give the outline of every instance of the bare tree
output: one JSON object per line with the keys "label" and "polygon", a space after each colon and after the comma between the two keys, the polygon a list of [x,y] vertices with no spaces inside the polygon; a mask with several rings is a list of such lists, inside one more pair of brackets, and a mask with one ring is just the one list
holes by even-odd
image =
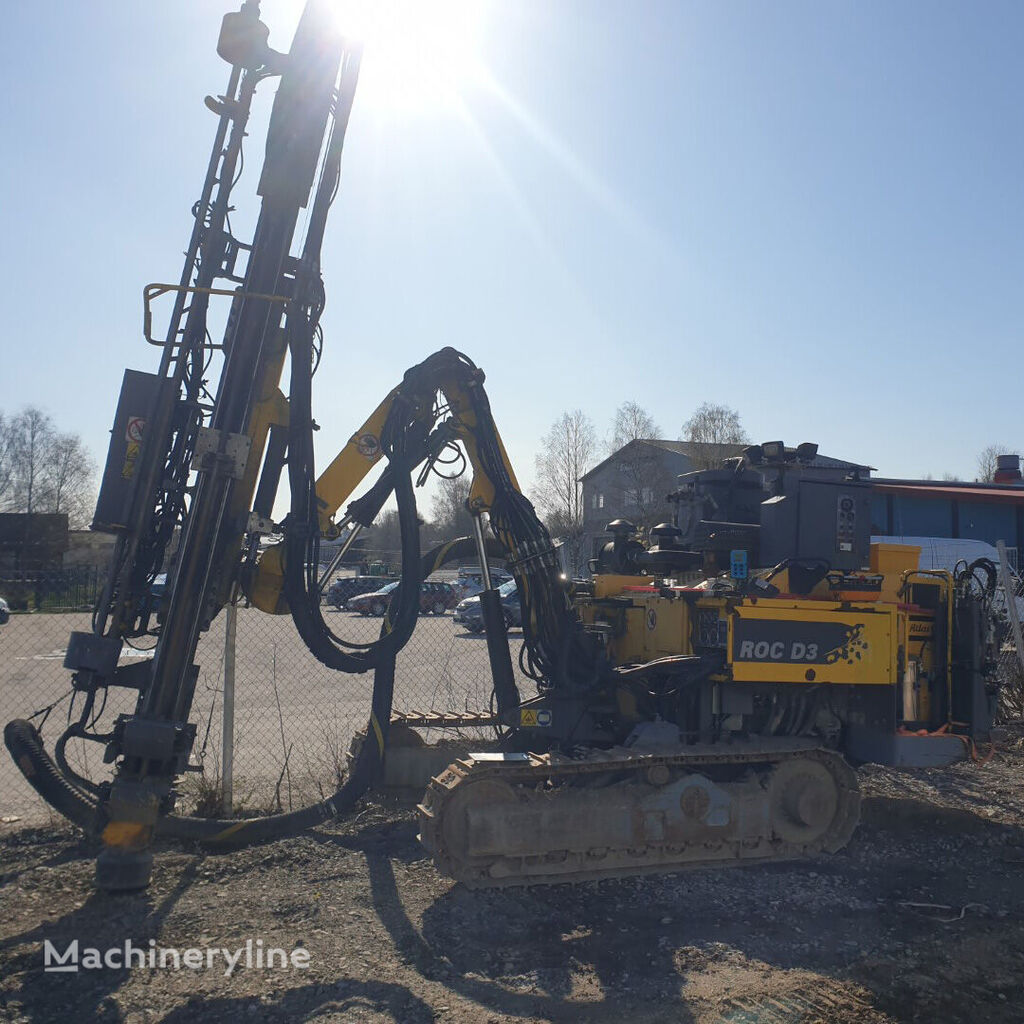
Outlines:
{"label": "bare tree", "polygon": [[1017,449],[1002,444],[992,444],[985,447],[979,455],[977,461],[977,481],[985,483],[993,481],[997,467],[997,456],[1011,454],[1021,454]]}
{"label": "bare tree", "polygon": [[681,439],[706,446],[700,454],[691,458],[700,469],[715,468],[732,453],[730,446],[749,443],[749,438],[741,425],[738,412],[726,406],[704,402],[683,426]]}
{"label": "bare tree", "polygon": [[15,418],[14,457],[15,484],[14,489],[15,511],[27,513],[46,511],[47,497],[40,492],[48,450],[51,446],[56,433],[49,415],[36,407],[28,406]]}
{"label": "bare tree", "polygon": [[94,503],[91,485],[96,466],[78,435],[57,433],[52,436],[41,474],[41,482],[47,497],[48,511],[68,513],[70,524],[79,525],[87,521]]}
{"label": "bare tree", "polygon": [[48,414],[36,407],[29,406],[13,417],[0,416],[0,510],[19,513],[67,513],[72,526],[81,526],[88,522],[93,501],[92,484],[96,466],[79,435],[58,432]]}
{"label": "bare tree", "polygon": [[660,428],[646,410],[635,401],[626,401],[616,411],[610,440],[607,445],[607,454],[612,454],[634,440],[657,438],[661,432]]}
{"label": "bare tree", "polygon": [[580,479],[593,463],[597,448],[597,443],[593,424],[581,410],[563,413],[541,440],[541,448],[536,457],[537,483],[535,497],[539,509],[564,542],[570,568],[575,573],[582,570],[583,553],[582,549],[584,516],[583,487]]}
{"label": "bare tree", "polygon": [[389,563],[397,563],[401,557],[401,535],[398,512],[394,509],[386,509],[378,515],[369,531],[365,546],[365,553],[368,560],[379,559]]}
{"label": "bare tree", "polygon": [[472,480],[468,473],[454,478],[441,478],[438,488],[432,500],[432,524],[442,540],[449,540],[457,537],[472,536],[472,518],[467,506]]}
{"label": "bare tree", "polygon": [[13,497],[15,470],[16,436],[15,420],[6,416],[0,411],[0,511],[7,509]]}

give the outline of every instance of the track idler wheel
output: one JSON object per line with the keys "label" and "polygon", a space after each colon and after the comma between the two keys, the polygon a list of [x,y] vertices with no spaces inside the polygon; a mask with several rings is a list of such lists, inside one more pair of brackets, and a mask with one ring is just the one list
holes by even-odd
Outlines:
{"label": "track idler wheel", "polygon": [[770,801],[773,831],[786,841],[800,845],[809,845],[820,841],[831,828],[841,805],[841,795],[835,777],[824,764],[814,760],[800,758],[781,763],[773,770],[770,781]]}
{"label": "track idler wheel", "polygon": [[[486,779],[472,780],[460,787],[446,811],[443,821],[442,832],[445,848],[456,858],[463,861],[471,861],[479,849],[502,849],[506,844],[501,836],[485,834],[492,831],[494,824],[493,809],[499,807],[513,809],[518,801],[512,786],[503,781]],[[506,821],[502,823],[507,828],[512,824]],[[479,813],[486,810],[491,812],[487,814]]]}

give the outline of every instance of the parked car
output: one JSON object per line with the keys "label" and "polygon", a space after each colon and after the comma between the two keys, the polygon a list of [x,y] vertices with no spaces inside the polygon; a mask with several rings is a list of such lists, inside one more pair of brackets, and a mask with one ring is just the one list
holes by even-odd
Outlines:
{"label": "parked car", "polygon": [[339,609],[345,607],[346,603],[350,598],[363,594],[376,592],[390,582],[397,582],[393,576],[369,575],[358,575],[353,577],[342,577],[331,583],[326,594],[327,603]]}
{"label": "parked car", "polygon": [[[425,581],[421,583],[419,607],[420,613],[430,613],[439,615],[456,605],[459,599],[459,593],[455,586],[446,582]],[[392,593],[398,585],[397,580],[372,593],[358,595],[349,599],[346,608],[364,615],[383,616],[391,599]]]}
{"label": "parked car", "polygon": [[[483,583],[482,576],[477,573],[464,573],[460,571],[456,584],[463,599],[477,596],[483,589]],[[499,570],[491,572],[492,584],[499,587],[513,578],[506,572]]]}
{"label": "parked car", "polygon": [[456,606],[460,599],[461,593],[458,587],[451,583],[440,581],[426,581],[421,584],[420,603],[420,613],[429,613],[439,615]]}
{"label": "parked car", "polygon": [[10,616],[10,608],[6,601],[2,598],[0,598],[0,625],[6,624],[9,620]]}
{"label": "parked car", "polygon": [[393,581],[375,591],[356,595],[348,599],[345,604],[346,610],[356,612],[363,615],[383,616],[388,606],[392,593],[398,585],[398,581]]}
{"label": "parked car", "polygon": [[[482,632],[484,628],[479,595],[462,600],[457,606],[452,620],[463,625],[471,632],[476,633]],[[506,626],[521,626],[521,608],[516,581],[510,580],[498,588]]]}

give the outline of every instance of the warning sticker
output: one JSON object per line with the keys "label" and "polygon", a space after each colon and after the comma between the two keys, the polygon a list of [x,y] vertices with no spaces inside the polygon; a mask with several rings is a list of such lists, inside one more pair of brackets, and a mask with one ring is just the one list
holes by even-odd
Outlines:
{"label": "warning sticker", "polygon": [[521,708],[520,711],[520,723],[521,727],[550,727],[552,720],[552,714],[550,710],[546,709]]}
{"label": "warning sticker", "polygon": [[356,443],[358,452],[367,459],[372,459],[377,457],[380,452],[380,444],[378,438],[374,435],[370,433],[365,433],[357,438]]}
{"label": "warning sticker", "polygon": [[126,425],[125,438],[126,441],[138,445],[142,441],[146,420],[142,417],[129,417]]}
{"label": "warning sticker", "polygon": [[125,459],[122,468],[121,478],[128,480],[133,478],[140,451],[140,444],[130,440],[126,447]]}

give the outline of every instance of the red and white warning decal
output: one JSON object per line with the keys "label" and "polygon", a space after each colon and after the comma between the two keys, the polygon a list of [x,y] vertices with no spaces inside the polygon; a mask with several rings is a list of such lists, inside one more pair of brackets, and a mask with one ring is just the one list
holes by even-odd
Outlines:
{"label": "red and white warning decal", "polygon": [[143,417],[134,416],[128,418],[125,433],[125,440],[130,443],[140,444],[142,440],[146,421]]}

